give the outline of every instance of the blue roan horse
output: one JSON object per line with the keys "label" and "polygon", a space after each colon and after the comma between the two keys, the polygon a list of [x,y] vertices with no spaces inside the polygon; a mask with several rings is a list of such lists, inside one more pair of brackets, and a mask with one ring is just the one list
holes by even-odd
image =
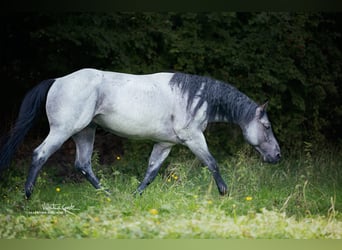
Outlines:
{"label": "blue roan horse", "polygon": [[3,169],[10,164],[11,158],[17,148],[32,125],[35,117],[38,115],[41,105],[45,104],[46,112],[50,127],[50,132],[43,142],[34,151],[31,166],[25,186],[25,192],[27,199],[31,194],[38,174],[43,165],[47,160],[68,138],[72,137],[76,145],[76,154],[75,165],[95,188],[101,188],[99,181],[92,171],[91,162],[96,126],[100,126],[113,133],[127,138],[148,139],[156,142],[151,153],[145,177],[138,187],[136,192],[141,193],[155,178],[161,165],[168,155],[175,144],[181,144],[186,146],[209,168],[215,180],[220,194],[224,196],[228,191],[227,186],[221,177],[217,163],[209,151],[203,132],[209,122],[230,122],[238,124],[242,130],[245,138],[262,156],[265,161],[276,164],[280,159],[280,149],[271,129],[271,124],[266,113],[267,103],[259,106],[252,100],[232,86],[226,83],[206,77],[181,73],[159,73],[144,75],[137,75],[102,71],[94,69],[82,69],[63,77],[46,80],[35,87],[26,95],[22,103],[17,120],[0,153],[0,168]]}

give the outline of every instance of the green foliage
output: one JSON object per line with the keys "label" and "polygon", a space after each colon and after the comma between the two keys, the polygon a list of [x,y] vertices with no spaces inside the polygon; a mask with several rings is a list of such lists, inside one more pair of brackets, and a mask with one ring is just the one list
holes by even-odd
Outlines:
{"label": "green foliage", "polygon": [[[284,148],[302,148],[304,140],[318,143],[327,140],[333,143],[340,143],[341,135],[340,130],[342,118],[340,85],[342,73],[341,60],[341,36],[340,27],[341,17],[339,13],[301,12],[203,12],[199,13],[179,12],[159,12],[68,13],[17,14],[4,20],[4,42],[8,47],[5,58],[8,66],[2,67],[3,75],[8,76],[11,83],[21,86],[24,79],[32,79],[34,85],[44,77],[59,76],[80,68],[88,67],[132,73],[150,73],[158,71],[178,71],[211,76],[235,85],[258,102],[270,99],[269,115],[274,125],[275,133]],[[17,76],[16,80],[9,76]]]}

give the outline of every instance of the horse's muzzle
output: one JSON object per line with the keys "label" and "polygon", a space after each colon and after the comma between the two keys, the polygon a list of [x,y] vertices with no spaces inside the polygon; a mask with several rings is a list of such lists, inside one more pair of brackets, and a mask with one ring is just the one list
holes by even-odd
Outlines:
{"label": "horse's muzzle", "polygon": [[275,164],[279,162],[281,158],[281,154],[279,153],[277,153],[273,156],[269,155],[265,155],[264,157],[264,161],[272,164]]}

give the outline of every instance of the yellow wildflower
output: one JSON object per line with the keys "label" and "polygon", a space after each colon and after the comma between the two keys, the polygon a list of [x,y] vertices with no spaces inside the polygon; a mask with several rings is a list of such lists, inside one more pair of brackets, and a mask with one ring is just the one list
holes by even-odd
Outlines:
{"label": "yellow wildflower", "polygon": [[250,196],[248,196],[244,199],[246,199],[246,201],[251,201],[253,198]]}
{"label": "yellow wildflower", "polygon": [[172,174],[171,177],[175,180],[179,179],[178,178],[178,176],[176,174]]}
{"label": "yellow wildflower", "polygon": [[58,187],[56,187],[56,192],[60,192],[62,190]]}
{"label": "yellow wildflower", "polygon": [[158,210],[153,208],[149,210],[149,213],[153,215],[157,215],[158,214]]}

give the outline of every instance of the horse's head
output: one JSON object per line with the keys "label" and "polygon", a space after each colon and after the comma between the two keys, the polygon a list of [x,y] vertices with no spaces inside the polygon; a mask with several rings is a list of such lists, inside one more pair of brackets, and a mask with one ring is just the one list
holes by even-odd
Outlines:
{"label": "horse's head", "polygon": [[273,133],[270,122],[268,118],[266,113],[266,109],[268,102],[258,107],[256,110],[254,118],[247,124],[245,124],[243,128],[242,127],[244,136],[248,143],[254,146],[256,150],[260,153],[265,161],[271,163],[276,163],[280,160],[281,156],[280,149],[277,141]]}

